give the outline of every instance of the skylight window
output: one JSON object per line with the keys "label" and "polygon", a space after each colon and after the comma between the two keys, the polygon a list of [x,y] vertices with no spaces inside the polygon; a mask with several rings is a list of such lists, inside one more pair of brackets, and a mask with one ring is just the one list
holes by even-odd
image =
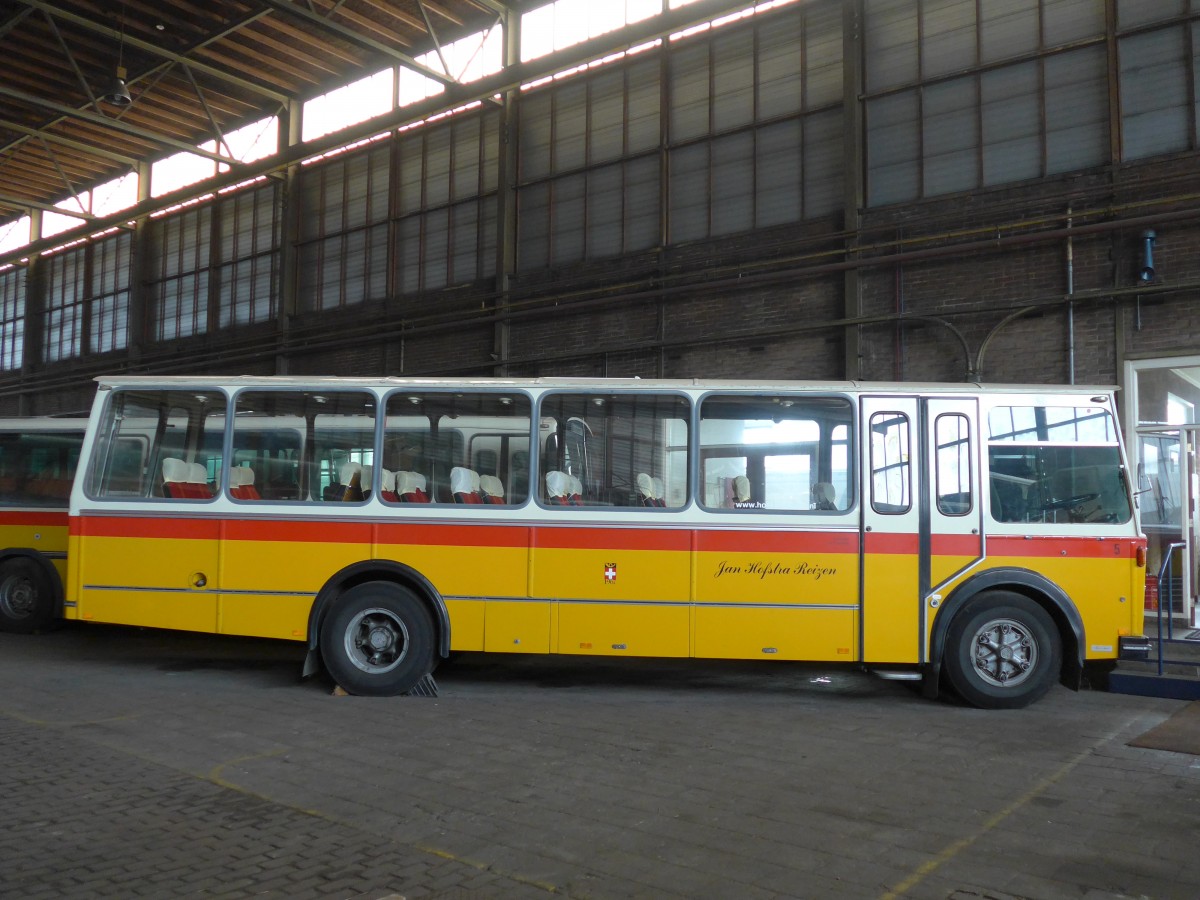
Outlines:
{"label": "skylight window", "polygon": [[[436,49],[416,57],[416,61],[433,70],[444,72],[449,69],[448,76],[455,80],[465,83],[478,80],[501,70],[503,42],[503,30],[497,26],[486,32],[480,32],[442,46],[440,55]],[[401,66],[399,74],[399,106],[411,104],[443,92],[444,88],[440,83],[414,70]]]}
{"label": "skylight window", "polygon": [[393,88],[394,68],[387,68],[370,76],[308,101],[303,106],[301,139],[306,142],[382,115],[393,108]]}
{"label": "skylight window", "polygon": [[4,253],[18,249],[30,243],[30,217],[24,216],[0,226],[0,253]]}
{"label": "skylight window", "polygon": [[521,26],[521,61],[529,61],[566,48],[633,23],[648,19],[663,12],[663,0],[589,0],[559,0],[523,14]]}

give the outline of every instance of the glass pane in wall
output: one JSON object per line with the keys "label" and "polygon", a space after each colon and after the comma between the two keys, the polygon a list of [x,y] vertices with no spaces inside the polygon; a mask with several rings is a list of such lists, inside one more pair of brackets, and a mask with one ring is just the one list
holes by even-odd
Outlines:
{"label": "glass pane in wall", "polygon": [[1047,174],[1081,169],[1104,163],[1108,157],[1108,100],[1105,51],[1103,47],[1091,47],[1048,57],[1044,62]]}
{"label": "glass pane in wall", "polygon": [[873,91],[914,82],[918,78],[917,24],[917,4],[907,0],[868,0],[865,4],[864,57],[867,89]]}
{"label": "glass pane in wall", "polygon": [[719,35],[712,41],[712,125],[714,132],[723,132],[753,122],[755,113],[754,62],[754,32],[748,28]]}
{"label": "glass pane in wall", "polygon": [[1039,45],[1039,25],[1038,0],[991,0],[980,7],[980,44],[981,62],[988,63],[1035,51]]}
{"label": "glass pane in wall", "polygon": [[1037,62],[1028,62],[983,73],[980,78],[983,149],[983,185],[992,185],[1038,177],[1042,170],[1042,142],[1040,132],[1039,71]]}
{"label": "glass pane in wall", "polygon": [[1069,42],[1103,35],[1105,31],[1105,0],[1043,0],[1043,43],[1047,48]]}
{"label": "glass pane in wall", "polygon": [[842,39],[841,5],[833,2],[807,4],[805,9],[804,98],[805,108],[810,110],[828,104],[842,102],[842,58],[843,54]]}
{"label": "glass pane in wall", "polygon": [[919,195],[920,169],[919,98],[915,90],[870,100],[866,106],[867,119],[866,147],[867,163],[867,192],[869,205],[879,205],[916,199]]}
{"label": "glass pane in wall", "polygon": [[979,109],[977,83],[974,75],[927,86],[924,90],[923,116],[924,194],[928,196],[967,190],[979,186]]}
{"label": "glass pane in wall", "polygon": [[1123,29],[1180,16],[1186,12],[1187,0],[1117,0],[1117,28]]}
{"label": "glass pane in wall", "polygon": [[1120,92],[1122,119],[1123,159],[1133,159],[1187,149],[1189,141],[1188,81],[1192,76],[1190,62],[1185,55],[1185,33],[1181,25],[1123,38],[1118,45],[1120,60]]}
{"label": "glass pane in wall", "polygon": [[974,4],[964,3],[959,0],[924,0],[921,4],[921,51],[922,77],[928,78],[963,70],[976,64],[976,9]]}

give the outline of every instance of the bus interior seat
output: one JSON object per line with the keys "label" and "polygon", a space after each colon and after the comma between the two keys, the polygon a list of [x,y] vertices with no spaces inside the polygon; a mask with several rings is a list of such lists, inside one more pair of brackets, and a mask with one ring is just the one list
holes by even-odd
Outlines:
{"label": "bus interior seat", "polygon": [[348,502],[357,502],[363,499],[361,482],[362,476],[362,465],[356,462],[347,462],[342,464],[339,473],[339,481],[331,485],[323,491],[323,499],[331,501]]}
{"label": "bus interior seat", "polygon": [[567,474],[569,484],[568,495],[567,499],[569,504],[578,506],[583,505],[583,486],[582,482],[577,476]]}
{"label": "bus interior seat", "polygon": [[399,501],[399,497],[396,492],[396,473],[385,468],[380,468],[380,496],[384,501],[394,503]]}
{"label": "bus interior seat", "polygon": [[826,482],[815,482],[812,489],[813,510],[820,510],[829,511],[837,509],[836,500],[836,491],[832,483]]}
{"label": "bus interior seat", "polygon": [[479,504],[483,501],[480,496],[480,477],[476,471],[463,467],[452,467],[450,474],[451,490],[455,503],[462,504]]}
{"label": "bus interior seat", "polygon": [[190,463],[188,467],[188,476],[187,480],[191,492],[189,496],[202,499],[212,498],[213,492],[208,482],[207,468],[201,463]]}
{"label": "bus interior seat", "polygon": [[427,490],[427,483],[424,475],[410,471],[400,471],[395,473],[395,492],[401,502],[412,503],[431,503]]}
{"label": "bus interior seat", "polygon": [[558,505],[569,505],[570,477],[566,473],[559,471],[550,471],[545,475],[546,498],[547,504]]}
{"label": "bus interior seat", "polygon": [[255,474],[252,468],[244,466],[237,466],[229,469],[229,492],[233,498],[243,500],[260,500],[261,496],[254,485]]}
{"label": "bus interior seat", "polygon": [[177,499],[187,498],[191,496],[190,489],[188,485],[189,465],[181,459],[172,457],[164,457],[162,461],[162,476],[164,496]]}
{"label": "bus interior seat", "polygon": [[366,500],[370,498],[371,492],[373,485],[373,466],[366,466],[361,470],[360,481],[361,499]]}
{"label": "bus interior seat", "polygon": [[492,475],[481,475],[479,478],[479,488],[483,502],[494,505],[503,505],[505,502],[503,483],[499,477]]}
{"label": "bus interior seat", "polygon": [[635,482],[639,501],[642,506],[657,506],[656,500],[654,483],[652,477],[645,473],[639,473],[636,477]]}

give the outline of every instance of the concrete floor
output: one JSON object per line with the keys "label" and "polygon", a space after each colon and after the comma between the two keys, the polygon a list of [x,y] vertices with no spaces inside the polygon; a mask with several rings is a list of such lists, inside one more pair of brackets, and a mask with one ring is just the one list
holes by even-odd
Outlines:
{"label": "concrete floor", "polygon": [[1056,689],[1044,701],[1024,711],[989,712],[923,699],[908,687],[847,670],[798,665],[464,656],[437,671],[440,698],[371,699],[333,695],[325,680],[297,681],[301,654],[296,644],[76,625],[48,635],[0,637],[0,897],[185,896],[262,897],[647,898],[1200,898],[1200,756],[1127,747],[1127,742],[1185,706],[1182,702]]}

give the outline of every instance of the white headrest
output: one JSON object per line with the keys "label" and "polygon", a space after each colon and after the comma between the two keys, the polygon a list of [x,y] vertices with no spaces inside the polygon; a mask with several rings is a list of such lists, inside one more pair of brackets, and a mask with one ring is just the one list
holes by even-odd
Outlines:
{"label": "white headrest", "polygon": [[248,467],[237,466],[229,470],[229,486],[232,488],[247,485],[253,485],[254,481],[254,473],[252,469]]}
{"label": "white headrest", "polygon": [[813,485],[812,492],[812,496],[814,501],[819,503],[823,502],[831,505],[835,503],[836,497],[836,492],[834,486],[830,483],[822,482],[818,482]]}
{"label": "white headrest", "polygon": [[657,477],[653,477],[651,480],[654,488],[654,499],[665,499],[665,492],[663,480]]}
{"label": "white headrest", "polygon": [[751,494],[749,480],[745,475],[739,475],[734,478],[734,499],[739,502],[749,501]]}
{"label": "white headrest", "polygon": [[395,472],[395,488],[397,494],[402,495],[414,493],[419,490],[423,492],[426,487],[426,479],[423,474],[407,471]]}
{"label": "white headrest", "polygon": [[373,471],[372,467],[366,467],[362,469],[360,480],[360,486],[363,491],[369,491],[371,488]]}
{"label": "white headrest", "polygon": [[355,474],[359,475],[361,480],[362,467],[360,463],[354,462],[346,462],[341,467],[339,473],[339,478],[342,485],[350,485],[352,479]]}
{"label": "white headrest", "polygon": [[184,482],[188,481],[189,465],[181,459],[175,458],[164,458],[162,462],[162,468],[163,478],[165,482]]}
{"label": "white headrest", "polygon": [[503,484],[500,478],[490,475],[481,475],[479,478],[479,485],[481,491],[491,497],[503,498],[504,494]]}
{"label": "white headrest", "polygon": [[641,495],[651,499],[656,499],[655,487],[653,480],[647,473],[641,473],[636,476],[636,486],[638,491]]}
{"label": "white headrest", "polygon": [[551,498],[566,497],[570,490],[570,476],[563,472],[559,471],[552,471],[547,473],[546,478],[546,483],[547,495]]}
{"label": "white headrest", "polygon": [[583,486],[581,480],[577,477],[569,474],[570,486],[570,494],[573,496],[581,497],[583,493]]}
{"label": "white headrest", "polygon": [[385,468],[380,468],[381,486],[381,491],[386,491],[391,492],[395,491],[396,481],[396,473]]}
{"label": "white headrest", "polygon": [[480,480],[478,473],[473,470],[462,467],[453,467],[450,474],[451,488],[452,493],[474,493],[479,490]]}

